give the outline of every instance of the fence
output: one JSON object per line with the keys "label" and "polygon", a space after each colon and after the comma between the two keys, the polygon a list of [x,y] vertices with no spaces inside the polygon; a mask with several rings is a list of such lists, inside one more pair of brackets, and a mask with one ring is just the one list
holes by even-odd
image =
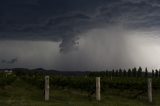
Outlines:
{"label": "fence", "polygon": [[[101,84],[100,77],[96,77],[96,100],[99,101],[101,100]],[[44,86],[45,90],[45,101],[48,101],[49,99],[49,76],[45,76],[45,88]],[[148,89],[147,87],[148,91],[148,100],[151,104],[152,102],[152,79],[150,78],[148,78]]]}

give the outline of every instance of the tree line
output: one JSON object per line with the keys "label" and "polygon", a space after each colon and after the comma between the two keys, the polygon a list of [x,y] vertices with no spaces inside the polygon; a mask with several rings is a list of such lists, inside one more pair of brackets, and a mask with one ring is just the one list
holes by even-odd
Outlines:
{"label": "tree line", "polygon": [[118,69],[114,70],[116,69],[103,71],[97,72],[99,71],[94,72],[90,72],[89,75],[90,76],[101,76],[101,77],[105,76],[109,76],[112,77],[110,76],[117,77],[160,77],[160,68],[159,70],[157,69],[153,70],[152,68],[152,71],[148,71],[148,70],[146,67],[143,71],[142,67],[137,67],[139,68],[134,67],[134,68],[126,70],[127,69],[123,69],[119,68],[121,69]]}

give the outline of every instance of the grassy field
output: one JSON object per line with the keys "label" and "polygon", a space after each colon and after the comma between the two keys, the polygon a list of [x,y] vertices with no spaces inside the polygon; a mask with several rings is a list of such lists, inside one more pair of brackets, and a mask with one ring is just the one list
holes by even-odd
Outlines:
{"label": "grassy field", "polygon": [[39,89],[38,88],[27,83],[22,80],[18,79],[12,84],[13,85],[7,86],[4,88],[0,88],[0,106],[160,106],[160,92],[158,91],[154,91],[153,94],[154,95],[152,104],[149,104],[147,101],[147,93],[146,93],[135,98],[131,98],[130,95],[135,94],[133,93],[137,91],[129,91],[117,89],[113,89],[105,90],[107,91],[102,94],[102,100],[99,102],[95,100],[95,95],[88,97],[88,94],[85,92],[74,90],[69,89],[65,89],[51,88],[50,93],[50,101],[44,102],[43,90]]}

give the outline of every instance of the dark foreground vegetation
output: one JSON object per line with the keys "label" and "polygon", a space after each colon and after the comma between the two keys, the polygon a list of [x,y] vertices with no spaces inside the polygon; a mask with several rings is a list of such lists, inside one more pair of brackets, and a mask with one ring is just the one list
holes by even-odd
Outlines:
{"label": "dark foreground vegetation", "polygon": [[[76,76],[71,74],[70,75],[66,75],[58,73],[51,73],[48,71],[28,71],[17,69],[19,70],[13,70],[13,72],[0,72],[0,106],[38,106],[67,106],[95,106],[99,105],[100,106],[136,106],[134,105],[141,106],[160,106],[160,94],[159,96],[160,90],[160,75],[158,70],[153,70],[150,74],[147,69],[143,70],[140,68],[135,68],[126,71],[121,69],[117,70],[97,72],[86,72],[82,74],[78,75],[78,73]],[[44,100],[44,76],[49,74],[50,78],[50,101],[46,102]],[[101,89],[102,99],[99,103],[95,99],[95,77],[100,75],[101,79]],[[153,103],[148,103],[147,90],[147,80],[149,77],[152,78],[153,84]]]}

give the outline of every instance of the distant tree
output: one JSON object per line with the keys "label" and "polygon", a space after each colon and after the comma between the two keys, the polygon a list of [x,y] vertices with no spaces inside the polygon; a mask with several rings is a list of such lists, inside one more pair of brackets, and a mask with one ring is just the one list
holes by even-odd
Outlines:
{"label": "distant tree", "polygon": [[125,76],[126,78],[127,74],[127,73],[125,69],[123,71],[123,76]]}
{"label": "distant tree", "polygon": [[155,75],[153,68],[152,71],[152,77],[156,76]]}
{"label": "distant tree", "polygon": [[142,69],[143,68],[139,67],[137,72],[137,76],[140,77],[142,76]]}
{"label": "distant tree", "polygon": [[159,70],[159,78],[160,76],[160,68]]}
{"label": "distant tree", "polygon": [[128,77],[131,77],[132,76],[132,72],[131,69],[128,69]]}
{"label": "distant tree", "polygon": [[112,72],[112,76],[115,76],[115,70],[113,68]]}
{"label": "distant tree", "polygon": [[106,70],[105,75],[108,76],[109,76],[109,72],[110,71]]}
{"label": "distant tree", "polygon": [[101,71],[100,73],[99,71],[99,76],[105,77],[103,76],[105,76],[105,71]]}
{"label": "distant tree", "polygon": [[123,72],[122,74],[122,69],[119,69],[119,76],[122,76]]}
{"label": "distant tree", "polygon": [[118,76],[118,70],[115,71],[115,76]]}
{"label": "distant tree", "polygon": [[111,75],[112,77],[112,71],[108,71],[109,78]]}
{"label": "distant tree", "polygon": [[158,70],[156,68],[155,73],[155,77],[158,77]]}
{"label": "distant tree", "polygon": [[132,70],[132,75],[135,77],[137,77],[137,70],[135,66]]}
{"label": "distant tree", "polygon": [[145,77],[148,77],[148,70],[146,66],[145,71]]}

